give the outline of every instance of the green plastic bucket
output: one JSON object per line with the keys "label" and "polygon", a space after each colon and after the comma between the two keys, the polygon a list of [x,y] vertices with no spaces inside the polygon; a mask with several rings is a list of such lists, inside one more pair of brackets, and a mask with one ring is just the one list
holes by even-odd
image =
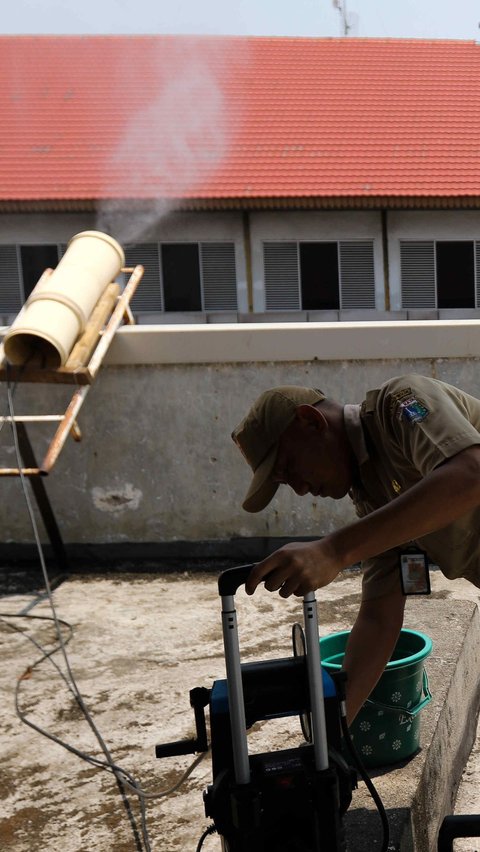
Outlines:
{"label": "green plastic bucket", "polygon": [[[420,730],[420,712],[431,700],[426,669],[423,663],[432,650],[432,640],[427,636],[414,630],[402,629],[392,656],[375,688],[350,727],[350,734],[365,767],[378,767],[401,762],[416,752],[419,748]],[[342,631],[320,639],[320,651],[322,664],[327,671],[335,671],[341,668],[350,631]]]}

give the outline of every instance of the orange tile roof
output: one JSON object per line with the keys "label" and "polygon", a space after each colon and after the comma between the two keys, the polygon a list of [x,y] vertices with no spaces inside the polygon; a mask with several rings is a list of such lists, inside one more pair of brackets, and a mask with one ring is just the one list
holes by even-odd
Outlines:
{"label": "orange tile roof", "polygon": [[473,41],[171,36],[1,36],[0,41],[0,200],[30,201],[114,198],[241,199],[419,197],[480,197],[480,46]]}

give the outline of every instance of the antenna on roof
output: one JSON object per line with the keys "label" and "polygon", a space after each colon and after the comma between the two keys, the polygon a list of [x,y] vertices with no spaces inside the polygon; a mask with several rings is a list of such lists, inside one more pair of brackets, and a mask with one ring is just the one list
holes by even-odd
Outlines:
{"label": "antenna on roof", "polygon": [[346,0],[332,0],[333,5],[339,12],[341,17],[342,23],[342,34],[347,37],[349,33],[352,28],[352,24],[351,19],[347,11],[347,5]]}

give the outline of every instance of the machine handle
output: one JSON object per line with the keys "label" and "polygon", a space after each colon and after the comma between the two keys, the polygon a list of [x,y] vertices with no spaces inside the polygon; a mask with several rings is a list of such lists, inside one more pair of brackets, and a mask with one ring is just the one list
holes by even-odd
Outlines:
{"label": "machine handle", "polygon": [[197,736],[195,739],[186,739],[157,745],[155,748],[156,757],[161,758],[187,754],[207,752],[209,747],[208,744],[204,709],[209,703],[211,691],[203,687],[198,687],[190,690],[190,705],[194,708]]}
{"label": "machine handle", "polygon": [[445,817],[441,826],[438,839],[438,852],[452,852],[453,848],[453,840],[456,838],[468,838],[480,836],[480,815],[476,814],[470,815],[450,815]]}
{"label": "machine handle", "polygon": [[218,589],[220,597],[229,596],[233,596],[241,585],[244,585],[251,571],[255,566],[256,562],[251,564],[249,564],[228,569],[221,574],[218,579]]}
{"label": "machine handle", "polygon": [[180,755],[196,753],[198,742],[196,739],[186,739],[158,745],[155,746],[155,754],[157,758],[162,758]]}

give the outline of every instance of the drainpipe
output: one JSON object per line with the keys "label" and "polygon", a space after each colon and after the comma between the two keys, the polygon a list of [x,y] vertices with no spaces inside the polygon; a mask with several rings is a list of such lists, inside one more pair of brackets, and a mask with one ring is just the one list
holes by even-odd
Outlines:
{"label": "drainpipe", "polygon": [[251,242],[250,219],[250,215],[249,211],[245,210],[242,215],[243,229],[244,253],[245,257],[248,304],[248,312],[253,314],[253,284],[252,265]]}
{"label": "drainpipe", "polygon": [[384,288],[385,308],[386,312],[391,310],[390,289],[389,259],[388,242],[388,214],[386,209],[382,209],[381,214],[382,242],[383,270],[384,278]]}

